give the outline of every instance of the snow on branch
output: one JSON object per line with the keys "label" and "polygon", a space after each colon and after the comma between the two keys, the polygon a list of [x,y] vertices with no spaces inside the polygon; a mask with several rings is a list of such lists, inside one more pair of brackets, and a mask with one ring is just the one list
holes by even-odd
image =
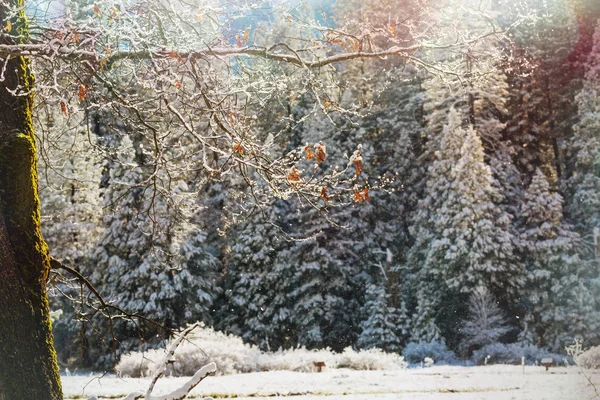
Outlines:
{"label": "snow on branch", "polygon": [[[91,146],[113,165],[137,164],[141,175],[139,182],[112,181],[125,189],[143,188],[154,193],[144,211],[150,216],[160,200],[189,217],[196,208],[191,192],[201,190],[192,186],[185,195],[175,196],[169,184],[180,179],[187,182],[186,171],[194,171],[206,182],[232,182],[241,177],[239,186],[250,190],[227,192],[236,207],[227,209],[224,218],[226,228],[240,216],[260,211],[274,198],[285,200],[296,199],[301,208],[314,208],[332,224],[326,210],[341,205],[367,201],[389,182],[387,177],[368,178],[373,154],[367,149],[356,154],[348,165],[324,163],[325,146],[330,146],[330,137],[320,137],[315,148],[288,147],[281,139],[309,120],[321,119],[332,127],[350,126],[369,112],[350,96],[336,71],[342,62],[370,59],[376,71],[386,63],[428,71],[436,75],[464,78],[463,70],[440,60],[449,56],[461,58],[466,49],[506,33],[493,22],[483,21],[476,29],[458,30],[452,25],[437,23],[427,4],[418,4],[407,14],[403,9],[396,18],[375,18],[363,22],[347,17],[334,24],[298,16],[285,4],[275,5],[233,0],[228,8],[215,7],[212,1],[201,2],[144,0],[116,5],[114,0],[97,0],[93,4],[64,6],[54,19],[41,11],[30,17],[31,36],[18,43],[5,33],[0,34],[0,57],[28,56],[36,79],[35,98],[40,126],[55,121],[81,121],[88,129]],[[91,134],[97,118],[105,126],[113,125],[115,132],[100,138]],[[277,17],[268,23],[251,17],[260,5]],[[52,143],[47,137],[58,136],[58,125],[45,127],[43,143]],[[131,158],[121,157],[125,135],[130,142]],[[302,115],[288,112],[302,103]],[[272,115],[276,124],[265,124],[265,116]],[[18,86],[15,95],[27,95]]]}
{"label": "snow on branch", "polygon": [[[450,27],[436,28],[432,38],[425,35],[435,24],[434,20],[417,19],[416,15],[427,13],[425,5],[401,24],[411,31],[414,41],[401,41],[397,25],[355,26],[351,20],[339,27],[322,25],[314,21],[307,22],[291,15],[290,11],[263,4],[274,13],[283,11],[288,23],[315,37],[311,42],[257,42],[250,32],[256,28],[249,27],[237,34],[237,44],[224,32],[223,27],[229,25],[237,18],[245,19],[252,15],[245,2],[232,2],[228,11],[213,7],[209,4],[199,4],[199,9],[183,1],[174,1],[168,6],[153,0],[140,1],[126,6],[115,6],[112,0],[97,0],[92,7],[84,7],[75,12],[67,6],[52,18],[42,13],[31,17],[33,37],[22,43],[4,41],[0,46],[0,58],[23,56],[48,60],[75,62],[88,61],[97,71],[122,60],[136,61],[153,60],[191,61],[240,56],[251,56],[293,65],[303,68],[316,69],[336,63],[357,59],[379,59],[395,56],[438,73],[448,73],[432,62],[427,61],[427,52],[466,48],[491,36],[502,35],[511,27],[503,30],[492,21],[481,16],[484,28],[468,34],[462,31],[450,40],[440,41],[437,36],[451,33]],[[385,45],[376,45],[375,41],[382,35]]]}
{"label": "snow on branch", "polygon": [[[484,39],[491,35],[496,35],[500,32],[491,32],[470,40],[441,45],[422,43],[405,47],[394,46],[377,51],[362,51],[344,52],[321,58],[303,59],[296,55],[276,53],[272,50],[282,45],[278,44],[268,48],[257,46],[207,48],[178,52],[176,57],[186,60],[202,59],[207,57],[250,56],[286,63],[305,68],[316,69],[335,63],[359,59],[384,58],[388,56],[397,56],[438,72],[450,73],[450,71],[443,71],[438,67],[419,58],[414,56],[415,52],[426,50],[447,50],[455,48],[466,47]],[[74,61],[86,60],[95,63],[101,62],[105,65],[110,65],[120,60],[136,60],[167,59],[174,58],[172,50],[158,49],[154,51],[137,51],[118,49],[104,54],[91,50],[85,50],[68,43],[50,41],[43,44],[0,44],[0,58],[23,56]]]}

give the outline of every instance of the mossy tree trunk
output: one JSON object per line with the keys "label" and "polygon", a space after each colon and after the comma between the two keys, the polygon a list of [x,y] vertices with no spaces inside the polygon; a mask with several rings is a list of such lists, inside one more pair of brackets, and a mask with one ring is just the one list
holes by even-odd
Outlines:
{"label": "mossy tree trunk", "polygon": [[[46,289],[46,283],[50,267],[48,251],[40,230],[40,217],[37,181],[35,140],[32,123],[32,98],[30,91],[33,87],[33,77],[29,69],[28,59],[17,57],[10,60],[5,71],[4,79],[0,84],[0,400],[54,400],[63,399],[53,341]],[[5,36],[0,39],[1,44],[10,44],[27,37],[27,25],[23,14],[12,19],[10,24],[6,24],[7,2],[0,2],[0,20],[6,29],[10,28],[10,37]],[[10,0],[12,6],[23,7],[23,0]],[[16,90],[22,95],[10,94]]]}

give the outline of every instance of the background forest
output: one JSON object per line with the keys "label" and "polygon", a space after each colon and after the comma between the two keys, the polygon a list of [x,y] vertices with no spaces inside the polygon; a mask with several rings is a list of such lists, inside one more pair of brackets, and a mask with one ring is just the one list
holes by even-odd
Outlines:
{"label": "background forest", "polygon": [[[495,343],[530,345],[560,353],[576,338],[583,338],[586,347],[600,344],[600,6],[555,0],[518,3],[497,0],[487,12],[506,33],[491,35],[467,48],[445,54],[441,62],[457,74],[436,74],[418,69],[399,58],[354,61],[321,70],[323,86],[331,85],[330,74],[338,75],[324,97],[319,89],[296,92],[291,88],[305,78],[287,66],[265,63],[230,76],[232,81],[252,82],[259,75],[279,88],[263,107],[245,107],[243,117],[252,122],[253,134],[280,155],[305,146],[303,176],[346,167],[357,182],[353,189],[329,200],[326,187],[318,204],[299,195],[261,200],[261,184],[250,171],[224,179],[217,170],[197,166],[219,165],[221,154],[200,149],[197,143],[180,141],[165,151],[164,158],[186,157],[186,166],[161,176],[147,164],[151,144],[116,113],[89,112],[83,121],[68,118],[65,108],[44,114],[39,167],[44,236],[56,258],[87,276],[104,298],[132,316],[139,314],[162,324],[162,328],[138,318],[115,319],[112,327],[119,342],[117,354],[160,345],[170,330],[198,321],[236,335],[264,350],[295,348],[378,348],[395,353],[416,342],[440,343],[464,357]],[[52,288],[52,308],[63,312],[53,323],[60,362],[86,368],[108,368],[114,363],[108,318],[85,302],[92,297],[79,283],[62,281]],[[395,9],[425,13],[447,29],[446,40],[452,40],[452,27],[481,23],[476,11],[456,7],[442,15],[439,2],[373,0],[365,2],[354,0],[297,5],[292,18],[316,20],[334,27],[341,15],[363,21],[386,21]],[[265,18],[236,19],[237,41],[260,43],[268,32],[289,41],[311,41],[310,30],[296,30],[285,23],[290,16],[275,13]],[[389,31],[410,45],[412,31],[390,22]],[[72,11],[85,18],[94,11],[77,1]],[[104,152],[80,148],[80,136]],[[243,181],[255,181],[256,198]],[[138,91],[141,99],[146,88],[133,85],[127,90]],[[169,185],[151,185],[157,179]]]}

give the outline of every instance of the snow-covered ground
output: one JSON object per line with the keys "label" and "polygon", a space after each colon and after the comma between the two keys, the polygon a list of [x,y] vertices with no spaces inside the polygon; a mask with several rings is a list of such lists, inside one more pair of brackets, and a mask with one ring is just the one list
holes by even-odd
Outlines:
{"label": "snow-covered ground", "polygon": [[[407,399],[441,400],[445,399],[536,400],[582,400],[599,398],[576,367],[556,367],[547,372],[543,367],[527,367],[513,366],[497,365],[473,367],[440,366],[392,371],[360,371],[340,369],[325,370],[321,373],[309,373],[278,371],[209,377],[192,391],[190,398],[201,398],[208,395],[217,398],[235,397],[239,399],[249,398],[256,400],[280,396],[292,396],[298,400],[321,398],[329,400],[362,400]],[[89,376],[63,376],[63,388],[67,399],[81,399],[93,395],[103,398],[116,398],[134,391],[144,390],[149,383],[149,378],[128,378],[120,379],[109,375],[96,380]],[[187,378],[163,378],[158,382],[155,394],[165,393],[181,385]],[[600,372],[590,373],[593,382],[600,388]]]}

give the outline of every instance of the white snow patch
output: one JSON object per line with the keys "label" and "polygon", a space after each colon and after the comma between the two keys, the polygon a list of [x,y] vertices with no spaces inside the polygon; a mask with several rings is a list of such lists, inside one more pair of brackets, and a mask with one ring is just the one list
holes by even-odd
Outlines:
{"label": "white snow patch", "polygon": [[[528,366],[524,369],[520,366],[495,365],[474,367],[436,366],[431,368],[385,371],[361,371],[342,369],[333,369],[318,373],[307,373],[288,371],[276,371],[209,377],[192,391],[189,398],[200,398],[208,396],[235,396],[240,399],[249,398],[256,400],[265,399],[269,396],[295,395],[294,400],[316,399],[341,400],[424,399],[429,400],[457,399],[524,400],[535,399],[560,400],[591,399],[593,392],[577,367],[562,367],[552,368],[547,373],[543,367]],[[114,376],[105,376],[99,379],[86,376],[64,376],[63,387],[66,399],[95,395],[100,399],[122,395],[148,388],[150,378],[118,378]],[[167,393],[182,386],[189,378],[167,378],[158,380],[155,390],[156,395]],[[588,371],[595,383],[600,386],[600,371]]]}

